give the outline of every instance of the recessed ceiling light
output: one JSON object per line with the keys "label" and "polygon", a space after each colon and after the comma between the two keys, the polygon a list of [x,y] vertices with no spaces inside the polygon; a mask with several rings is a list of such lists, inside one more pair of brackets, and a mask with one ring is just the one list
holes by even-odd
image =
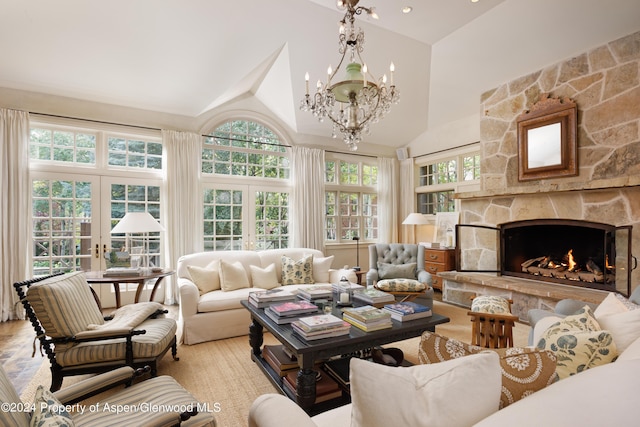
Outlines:
{"label": "recessed ceiling light", "polygon": [[472,3],[475,3],[479,1],[480,0],[471,0]]}
{"label": "recessed ceiling light", "polygon": [[405,6],[402,8],[402,12],[405,14],[411,13],[410,12],[414,9],[410,6]]}

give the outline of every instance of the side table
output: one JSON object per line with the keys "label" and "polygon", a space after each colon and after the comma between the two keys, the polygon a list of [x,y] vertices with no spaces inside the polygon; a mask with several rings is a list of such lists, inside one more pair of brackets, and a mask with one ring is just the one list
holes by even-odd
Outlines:
{"label": "side table", "polygon": [[116,308],[121,308],[120,283],[136,283],[137,287],[134,302],[138,304],[145,282],[148,280],[156,279],[155,283],[152,289],[149,300],[153,302],[157,288],[165,277],[175,274],[175,270],[170,270],[164,269],[158,272],[154,272],[148,269],[143,269],[142,275],[120,276],[115,276],[105,275],[105,271],[91,271],[85,272],[87,282],[90,284],[94,283],[96,284],[113,283],[116,301]]}
{"label": "side table", "polygon": [[450,271],[455,269],[455,248],[441,248],[437,249],[433,248],[429,248],[425,250],[425,270],[431,274],[433,280],[432,287],[441,291],[442,291],[442,278],[438,277],[437,273],[445,271]]}

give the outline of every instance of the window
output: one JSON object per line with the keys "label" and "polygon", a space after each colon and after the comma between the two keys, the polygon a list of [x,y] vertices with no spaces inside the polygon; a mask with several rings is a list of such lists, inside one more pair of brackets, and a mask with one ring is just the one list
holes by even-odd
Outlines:
{"label": "window", "polygon": [[252,249],[257,250],[289,247],[289,153],[276,133],[265,125],[252,121],[239,119],[225,122],[204,138],[202,153],[202,165],[204,192],[204,250]]}
{"label": "window", "polygon": [[162,144],[158,142],[147,141],[138,139],[131,139],[124,137],[108,136],[108,164],[111,166],[116,166],[133,168],[162,169]]}
{"label": "window", "polygon": [[277,135],[264,125],[250,121],[234,120],[220,125],[205,141],[202,156],[202,172],[206,174],[212,174],[232,176],[243,176],[264,178],[289,179],[289,158],[285,147],[281,144]]}
{"label": "window", "polygon": [[454,193],[461,190],[461,184],[478,184],[480,177],[480,156],[475,146],[464,152],[459,152],[443,158],[422,159],[418,166],[417,208],[418,212],[425,214],[434,214],[438,212],[454,212],[457,208]]}
{"label": "window", "polygon": [[95,165],[96,161],[96,134],[85,132],[52,128],[36,127],[30,129],[30,158],[34,160]]}
{"label": "window", "polygon": [[377,194],[377,165],[374,160],[368,162],[337,159],[327,159],[326,164],[325,181],[326,185],[325,200],[325,238],[327,242],[333,242],[337,243],[352,240],[354,236],[360,237],[364,240],[376,240],[378,235],[377,212],[378,199]]}

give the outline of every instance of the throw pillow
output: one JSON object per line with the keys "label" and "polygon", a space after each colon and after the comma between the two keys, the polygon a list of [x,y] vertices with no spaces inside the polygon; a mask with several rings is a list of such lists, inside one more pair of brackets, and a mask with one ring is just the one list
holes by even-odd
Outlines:
{"label": "throw pillow", "polygon": [[[614,314],[617,314],[629,311],[629,306],[619,299],[616,293],[609,293],[607,297],[598,305],[594,311],[594,315],[598,320],[602,317]],[[629,303],[627,299],[628,304],[634,304],[630,302]]]}
{"label": "throw pillow", "polygon": [[532,345],[537,346],[537,344],[544,333],[548,328],[562,320],[564,317],[551,315],[542,318],[535,323],[532,334],[532,339],[531,341]]}
{"label": "throw pillow", "polygon": [[640,359],[640,338],[639,338],[629,345],[625,350],[621,352],[616,360],[616,363],[622,361],[629,360],[633,360]]}
{"label": "throw pillow", "polygon": [[256,288],[268,289],[272,289],[280,286],[277,276],[275,264],[273,263],[266,267],[267,268],[262,268],[254,265],[250,265],[250,269],[253,287]]}
{"label": "throw pillow", "polygon": [[561,380],[593,367],[612,362],[617,355],[617,350],[611,334],[607,331],[601,330],[600,326],[594,317],[588,305],[574,315],[568,316],[550,327],[545,331],[537,345],[538,349],[547,349],[553,351],[558,359],[556,371]]}
{"label": "throw pillow", "polygon": [[329,271],[335,256],[332,255],[324,258],[313,257],[313,278],[316,283],[329,283]]}
{"label": "throw pillow", "polygon": [[383,279],[406,278],[416,278],[416,273],[417,263],[398,264],[394,264],[384,263],[379,262],[377,266],[378,268],[378,279],[382,280]]}
{"label": "throw pillow", "polygon": [[189,265],[186,267],[194,284],[198,287],[199,293],[201,295],[217,290],[221,289],[219,272],[220,268],[220,260],[215,260],[205,267],[201,267]]}
{"label": "throw pillow", "polygon": [[630,344],[640,337],[640,310],[631,310],[625,312],[599,317],[598,321],[602,328],[610,332],[617,348],[619,352],[623,352]]}
{"label": "throw pillow", "polygon": [[350,361],[350,382],[352,402],[351,425],[355,427],[382,426],[440,427],[460,427],[473,425],[498,410],[500,395],[500,367],[497,354],[488,352],[432,365],[418,365],[410,367],[392,367],[354,358]]}
{"label": "throw pillow", "polygon": [[511,314],[508,300],[502,297],[496,296],[483,295],[477,297],[473,299],[471,306],[471,311],[475,312],[497,314]]}
{"label": "throw pillow", "polygon": [[[558,380],[556,369],[556,358],[553,352],[531,348],[515,348],[489,350],[496,352],[500,358],[502,390],[501,388],[500,405],[501,409],[548,386]],[[485,351],[488,349],[463,343],[457,340],[441,336],[435,333],[425,332],[421,337],[418,358],[422,364],[437,363]]]}
{"label": "throw pillow", "polygon": [[298,261],[286,256],[281,256],[282,270],[282,285],[301,284],[311,284],[315,283],[313,277],[313,255],[307,255]]}
{"label": "throw pillow", "polygon": [[245,269],[242,263],[238,261],[231,263],[221,259],[220,264],[220,278],[222,290],[226,292],[238,289],[247,288],[249,287],[249,280]]}
{"label": "throw pillow", "polygon": [[30,426],[47,427],[70,427],[74,426],[73,420],[68,412],[65,408],[56,398],[51,392],[40,385],[36,391],[34,399],[34,410],[31,419]]}

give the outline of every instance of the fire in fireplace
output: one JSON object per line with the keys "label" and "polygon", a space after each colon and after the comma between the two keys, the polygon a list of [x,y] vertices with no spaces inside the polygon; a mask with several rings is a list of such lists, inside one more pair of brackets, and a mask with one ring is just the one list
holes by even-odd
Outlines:
{"label": "fire in fireplace", "polygon": [[630,290],[631,254],[631,226],[619,226],[579,220],[553,219],[539,219],[504,223],[495,228],[483,226],[461,225],[457,234],[458,264],[459,271],[492,271],[488,269],[464,269],[465,246],[472,242],[491,241],[486,236],[479,238],[489,230],[497,230],[498,234],[496,253],[497,272],[504,275],[528,278],[544,281],[618,292],[628,295]]}

